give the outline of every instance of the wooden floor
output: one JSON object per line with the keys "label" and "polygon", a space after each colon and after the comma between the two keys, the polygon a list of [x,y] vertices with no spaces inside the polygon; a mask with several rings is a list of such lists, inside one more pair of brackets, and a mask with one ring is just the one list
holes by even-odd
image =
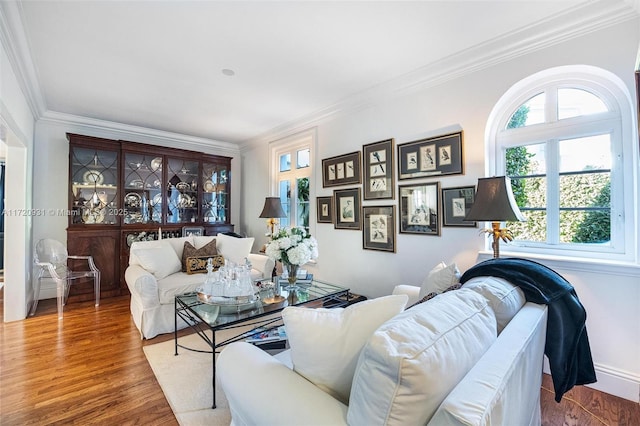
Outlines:
{"label": "wooden floor", "polygon": [[[128,297],[103,299],[98,309],[90,302],[69,305],[65,310],[65,317],[61,322],[56,319],[55,301],[51,300],[41,302],[36,316],[23,321],[2,324],[0,356],[0,426],[67,424],[134,425],[178,425],[145,357],[141,347],[173,338],[167,335],[143,342],[130,317]],[[554,402],[550,378],[546,375],[541,392],[543,425],[619,425],[640,426],[640,406],[629,401],[579,386],[568,393],[560,404]]]}

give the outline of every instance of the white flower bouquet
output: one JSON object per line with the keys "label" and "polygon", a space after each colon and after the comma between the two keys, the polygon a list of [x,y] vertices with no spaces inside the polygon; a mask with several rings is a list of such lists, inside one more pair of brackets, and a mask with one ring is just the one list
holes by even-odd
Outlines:
{"label": "white flower bouquet", "polygon": [[302,227],[296,227],[292,228],[283,228],[273,235],[271,240],[266,246],[265,252],[270,258],[288,265],[302,265],[318,257],[318,249],[317,240],[313,237]]}

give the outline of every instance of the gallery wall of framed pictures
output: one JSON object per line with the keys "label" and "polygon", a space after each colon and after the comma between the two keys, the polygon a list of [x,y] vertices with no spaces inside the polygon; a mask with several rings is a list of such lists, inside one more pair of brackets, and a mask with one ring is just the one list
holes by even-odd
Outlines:
{"label": "gallery wall of framed pictures", "polygon": [[[397,158],[395,140],[391,138],[362,145],[362,151],[322,159],[322,171],[323,187],[351,186],[347,188],[334,189],[332,196],[320,196],[316,199],[317,223],[333,224],[335,229],[361,230],[363,249],[396,253],[396,233],[417,235],[440,236],[443,227],[476,227],[478,223],[463,220],[475,201],[475,186],[441,187],[446,176],[464,174],[463,135],[461,131],[422,139],[397,145]],[[396,190],[396,168],[399,180],[416,180],[415,183],[398,185],[397,219],[395,202]],[[391,204],[380,205],[370,204],[378,200],[390,200]]]}

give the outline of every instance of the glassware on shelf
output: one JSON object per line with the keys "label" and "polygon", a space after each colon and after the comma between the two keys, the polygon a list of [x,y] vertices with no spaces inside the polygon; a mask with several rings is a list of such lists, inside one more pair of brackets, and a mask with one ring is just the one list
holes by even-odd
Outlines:
{"label": "glassware on shelf", "polygon": [[161,210],[162,158],[138,153],[124,152],[124,167],[123,215],[123,224],[138,224],[161,223]]}
{"label": "glassware on shelf", "polygon": [[76,146],[71,146],[71,191],[73,195],[71,206],[71,224],[117,224],[117,210],[109,207],[116,205],[118,163],[116,151],[103,150]]}
{"label": "glassware on shelf", "polygon": [[187,159],[169,157],[166,162],[167,176],[169,180],[167,184],[167,222],[172,223],[193,223],[199,221],[199,206],[197,176],[201,164],[198,161]]}
{"label": "glassware on shelf", "polygon": [[201,185],[203,189],[203,221],[207,223],[222,223],[226,222],[228,206],[227,208],[228,178],[228,166],[224,164],[220,164],[204,162],[202,168],[202,175],[200,179]]}

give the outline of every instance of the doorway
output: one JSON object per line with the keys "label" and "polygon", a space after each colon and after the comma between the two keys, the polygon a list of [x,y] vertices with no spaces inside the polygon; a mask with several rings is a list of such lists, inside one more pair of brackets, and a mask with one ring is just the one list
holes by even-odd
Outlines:
{"label": "doorway", "polygon": [[1,142],[2,147],[0,147],[0,217],[0,289],[2,289],[4,282],[4,231],[5,191],[5,170],[6,148],[5,144]]}
{"label": "doorway", "polygon": [[[31,187],[32,177],[27,174],[29,167],[27,141],[24,136],[18,137],[4,119],[0,116],[0,149],[4,150],[4,169],[3,178],[6,190],[3,194],[4,210],[2,216],[4,231],[4,243],[2,247],[3,259],[3,288],[4,322],[25,320],[33,295],[31,288],[31,265],[32,261],[31,236],[31,218],[18,212],[27,212],[31,207]],[[6,247],[12,247],[7,252]]]}
{"label": "doorway", "polygon": [[4,222],[5,200],[5,177],[6,145],[4,142],[0,141],[0,291],[4,285]]}

